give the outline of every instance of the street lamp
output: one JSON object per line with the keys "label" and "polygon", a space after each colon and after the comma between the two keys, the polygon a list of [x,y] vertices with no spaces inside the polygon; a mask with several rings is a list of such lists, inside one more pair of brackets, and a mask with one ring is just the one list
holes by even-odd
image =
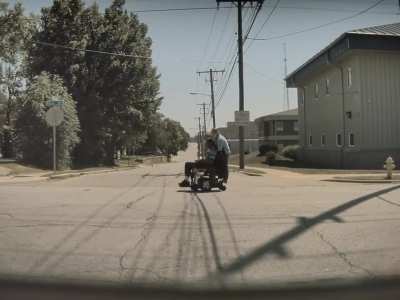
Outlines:
{"label": "street lamp", "polygon": [[215,106],[214,99],[213,95],[203,93],[195,92],[189,92],[190,95],[201,95],[206,96],[211,98],[211,103],[212,109],[211,109],[213,124],[213,128],[216,128],[216,123],[215,110]]}
{"label": "street lamp", "polygon": [[201,95],[211,97],[211,96],[212,95],[203,93],[195,92],[189,92],[190,95]]}

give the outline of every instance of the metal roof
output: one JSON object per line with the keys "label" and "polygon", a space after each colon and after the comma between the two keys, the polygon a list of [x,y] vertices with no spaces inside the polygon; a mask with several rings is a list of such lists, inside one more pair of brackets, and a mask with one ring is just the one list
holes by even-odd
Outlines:
{"label": "metal roof", "polygon": [[[400,23],[391,23],[393,24],[388,24],[357,29],[345,32],[332,42],[292,72],[285,78],[287,86],[294,87],[294,78],[300,73],[311,69],[317,65],[321,65],[321,61],[329,61],[330,53],[336,47],[337,53],[342,54],[348,50],[353,49],[374,49],[393,50],[398,51],[400,46],[400,42],[393,43],[393,41],[388,44],[387,42],[382,42],[382,39],[394,39],[398,40],[400,37]],[[352,43],[357,37],[364,38],[364,43],[360,43],[358,42]],[[371,41],[376,39],[375,44]]]}
{"label": "metal roof", "polygon": [[377,26],[363,28],[354,30],[348,31],[348,33],[361,34],[382,35],[387,36],[400,36],[400,23],[392,23],[394,24],[389,24]]}
{"label": "metal roof", "polygon": [[297,116],[298,118],[298,109],[296,108],[297,109],[293,109],[276,113],[271,114],[263,116],[261,116],[255,119],[254,121],[257,122],[261,120],[268,120],[277,119],[281,119],[281,120],[286,118],[291,119],[296,119]]}

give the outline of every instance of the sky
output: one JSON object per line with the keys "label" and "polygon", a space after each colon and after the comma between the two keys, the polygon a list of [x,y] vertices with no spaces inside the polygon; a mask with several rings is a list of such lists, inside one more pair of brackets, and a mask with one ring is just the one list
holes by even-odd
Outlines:
{"label": "sky", "polygon": [[[217,127],[225,126],[227,121],[232,121],[239,104],[238,91],[238,71],[236,66],[233,72],[225,93],[221,96],[230,68],[229,61],[236,51],[237,11],[235,7],[205,10],[136,12],[140,20],[148,25],[149,35],[153,41],[153,62],[161,76],[160,81],[161,85],[160,92],[164,98],[161,108],[163,114],[178,121],[192,134],[197,130],[196,119],[200,114],[199,102],[210,102],[210,97],[206,95],[189,95],[191,91],[210,95],[210,86],[206,74],[199,76],[196,72],[211,69],[225,70],[224,75],[216,74],[215,90],[217,106],[216,111]],[[287,109],[284,99],[284,44],[286,44],[288,74],[294,70],[344,32],[353,29],[385,24],[400,22],[399,0],[383,0],[380,4],[367,12],[347,20],[314,30],[281,38],[266,40],[247,40],[244,45],[244,83],[245,109],[250,111],[251,119]],[[354,15],[375,4],[379,0],[265,0],[248,37],[266,38],[303,30]],[[158,9],[203,7],[216,8],[216,0],[126,0],[126,10],[131,11]],[[52,0],[19,0],[25,8],[26,13],[40,13],[40,8],[51,5]],[[252,8],[244,8],[243,13],[243,31],[246,32],[252,12]],[[290,108],[297,108],[297,98],[295,89],[289,89]],[[97,0],[102,9],[110,5],[112,1]],[[221,3],[221,7],[232,7],[230,3]],[[211,121],[208,113],[207,125],[210,129]],[[91,5],[95,0],[89,0],[84,2]],[[263,25],[269,15],[268,22]],[[10,4],[17,2],[13,0]]]}

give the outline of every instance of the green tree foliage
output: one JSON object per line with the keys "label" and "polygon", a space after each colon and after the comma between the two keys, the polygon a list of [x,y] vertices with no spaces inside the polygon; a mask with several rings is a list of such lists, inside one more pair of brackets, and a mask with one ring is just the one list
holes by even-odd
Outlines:
{"label": "green tree foliage", "polygon": [[163,153],[169,157],[173,155],[177,155],[178,151],[185,150],[187,149],[190,138],[190,136],[184,129],[179,122],[172,120],[168,118],[164,118],[162,114],[157,114],[153,116],[151,129],[149,130],[146,142],[144,147],[152,148],[156,148],[160,149]]}
{"label": "green tree foliage", "polygon": [[71,153],[75,146],[79,141],[79,122],[74,100],[63,85],[63,81],[57,76],[48,74],[44,72],[38,76],[34,77],[23,96],[18,106],[16,122],[16,131],[18,152],[22,155],[22,160],[27,163],[46,168],[50,168],[52,164],[52,130],[46,123],[45,118],[45,114],[49,107],[45,104],[54,96],[63,101],[64,119],[63,123],[57,127],[57,168],[64,169],[71,166]]}
{"label": "green tree foliage", "polygon": [[41,24],[34,36],[35,41],[56,44],[76,49],[88,49],[136,56],[111,55],[80,51],[75,51],[59,47],[51,47],[42,43],[35,43],[29,50],[28,54],[29,73],[34,75],[44,71],[58,75],[63,78],[67,88],[77,103],[78,114],[81,121],[81,142],[76,150],[76,156],[81,164],[98,163],[113,164],[116,150],[135,146],[143,142],[146,132],[149,128],[147,122],[158,109],[161,102],[159,95],[159,77],[151,61],[151,40],[147,35],[147,26],[139,21],[136,15],[127,13],[123,8],[125,1],[116,0],[101,14],[97,5],[86,8],[81,0],[55,0],[50,8],[42,9]]}
{"label": "green tree foliage", "polygon": [[9,158],[14,156],[13,142],[14,140],[14,125],[17,100],[22,92],[23,82],[24,81],[20,62],[24,52],[25,46],[25,42],[29,40],[31,30],[34,20],[23,15],[22,5],[18,3],[11,9],[6,2],[0,1],[0,65],[1,69],[0,78],[0,138],[1,152],[3,156]]}
{"label": "green tree foliage", "polygon": [[13,141],[15,137],[14,130],[16,112],[18,99],[21,97],[23,84],[23,78],[21,72],[10,65],[1,73],[0,80],[1,89],[0,102],[0,124],[1,146],[1,152],[3,157],[9,158],[14,157]]}
{"label": "green tree foliage", "polygon": [[10,63],[15,63],[18,57],[25,48],[25,42],[29,41],[29,37],[35,20],[24,16],[22,5],[18,2],[13,8],[9,8],[7,3],[3,1],[0,1],[0,60]]}

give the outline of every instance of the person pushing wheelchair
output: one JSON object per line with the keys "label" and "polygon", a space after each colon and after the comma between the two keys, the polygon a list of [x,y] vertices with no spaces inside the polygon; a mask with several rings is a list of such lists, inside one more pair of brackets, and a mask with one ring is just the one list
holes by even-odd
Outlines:
{"label": "person pushing wheelchair", "polygon": [[206,140],[206,155],[205,159],[197,160],[194,162],[186,162],[185,165],[185,177],[183,181],[179,183],[180,188],[181,187],[189,187],[190,183],[189,178],[191,173],[194,168],[199,169],[207,169],[215,166],[215,161],[217,154],[217,146],[215,142],[211,139]]}
{"label": "person pushing wheelchair", "polygon": [[216,129],[215,128],[211,130],[211,135],[216,145],[217,149],[217,153],[215,159],[215,166],[218,172],[219,172],[218,175],[223,178],[224,183],[227,183],[228,181],[229,172],[228,167],[229,156],[231,152],[230,149],[227,139]]}
{"label": "person pushing wheelchair", "polygon": [[219,133],[218,129],[212,129],[211,134],[212,138],[207,140],[206,144],[207,150],[205,159],[194,161],[196,162],[185,162],[185,179],[181,182],[179,184],[180,187],[189,187],[190,183],[189,178],[191,173],[194,168],[201,169],[215,168],[218,176],[223,179],[223,183],[227,183],[228,179],[228,162],[230,151],[229,145],[225,137]]}

